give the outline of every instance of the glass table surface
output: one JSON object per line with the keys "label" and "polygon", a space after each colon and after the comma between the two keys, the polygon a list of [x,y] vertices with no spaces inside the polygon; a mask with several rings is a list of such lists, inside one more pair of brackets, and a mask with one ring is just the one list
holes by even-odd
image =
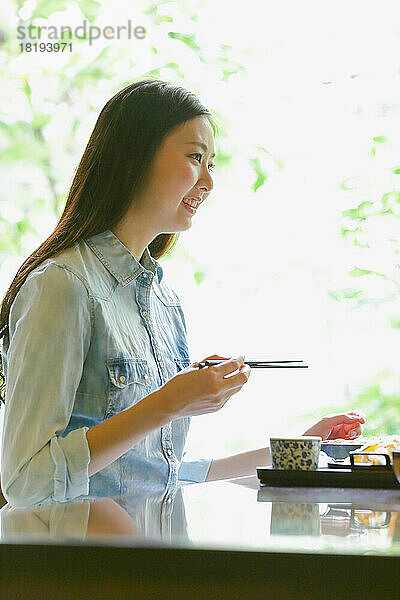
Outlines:
{"label": "glass table surface", "polygon": [[38,507],[16,508],[6,505],[0,510],[1,530],[1,543],[12,544],[36,543],[43,544],[99,544],[123,546],[163,546],[180,548],[238,550],[248,551],[390,555],[400,555],[400,490],[349,489],[331,488],[282,488],[261,486],[256,476],[231,480],[183,485],[167,492],[151,493],[139,490],[133,495],[116,498],[81,498],[67,503],[48,503]]}

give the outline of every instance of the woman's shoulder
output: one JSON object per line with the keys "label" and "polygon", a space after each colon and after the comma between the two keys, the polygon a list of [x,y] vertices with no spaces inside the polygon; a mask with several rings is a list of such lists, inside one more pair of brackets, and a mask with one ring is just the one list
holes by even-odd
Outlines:
{"label": "woman's shoulder", "polygon": [[47,285],[55,285],[82,288],[82,285],[89,291],[88,283],[84,275],[68,257],[71,256],[71,252],[64,251],[56,255],[45,260],[32,270],[28,275],[24,283],[24,285],[35,280],[36,284]]}
{"label": "woman's shoulder", "polygon": [[64,264],[60,264],[51,258],[44,261],[30,272],[22,285],[18,291],[16,298],[21,296],[33,300],[34,295],[43,303],[44,298],[53,299],[58,298],[64,307],[69,301],[74,302],[83,298],[87,298],[90,292],[84,279],[77,273]]}
{"label": "woman's shoulder", "polygon": [[28,277],[35,277],[42,276],[49,280],[62,278],[74,282],[76,287],[84,286],[90,296],[102,299],[107,299],[111,296],[114,285],[111,277],[108,272],[97,258],[90,250],[83,240],[61,251],[44,261],[30,273]]}
{"label": "woman's shoulder", "polygon": [[69,327],[74,318],[79,319],[84,323],[88,323],[89,332],[91,327],[91,304],[89,294],[84,281],[70,270],[58,264],[55,260],[47,259],[28,274],[26,279],[19,289],[10,307],[9,320],[10,340],[16,331],[17,323],[22,320],[28,322],[34,321],[37,329],[49,330],[50,323],[56,323],[58,328]]}

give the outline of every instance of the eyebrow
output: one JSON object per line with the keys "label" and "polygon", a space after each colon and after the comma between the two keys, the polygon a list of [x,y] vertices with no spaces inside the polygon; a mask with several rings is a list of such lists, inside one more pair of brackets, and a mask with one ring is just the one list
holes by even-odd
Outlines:
{"label": "eyebrow", "polygon": [[[199,141],[192,141],[190,142],[186,142],[186,144],[199,145],[206,153],[208,150],[207,146],[203,143]],[[211,156],[211,158],[213,158],[215,157],[215,153],[214,152]]]}

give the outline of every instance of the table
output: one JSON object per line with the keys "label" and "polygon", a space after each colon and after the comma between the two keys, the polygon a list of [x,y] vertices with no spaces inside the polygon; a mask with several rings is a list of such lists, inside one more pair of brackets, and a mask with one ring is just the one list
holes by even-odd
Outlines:
{"label": "table", "polygon": [[1,590],[7,598],[113,598],[191,598],[276,598],[309,600],[315,598],[400,598],[400,491],[322,488],[283,488],[261,487],[256,476],[233,480],[185,485],[166,493],[150,494],[140,490],[126,498],[84,498],[68,503],[54,503],[38,509],[16,509],[6,505],[1,511]]}

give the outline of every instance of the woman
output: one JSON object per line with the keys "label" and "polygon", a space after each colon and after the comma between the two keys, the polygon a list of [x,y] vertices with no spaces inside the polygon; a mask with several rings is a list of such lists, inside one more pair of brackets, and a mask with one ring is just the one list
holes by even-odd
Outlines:
{"label": "woman", "polygon": [[[159,81],[145,80],[128,85],[107,102],[99,116],[74,177],[63,214],[53,233],[23,263],[3,300],[0,321],[0,338],[4,337],[2,356],[7,386],[2,449],[2,481],[5,498],[14,506],[27,506],[51,499],[65,501],[81,495],[125,495],[137,485],[153,490],[162,487],[170,490],[179,481],[197,482],[254,473],[256,464],[266,464],[266,448],[218,460],[182,461],[190,417],[219,410],[231,396],[239,392],[248,380],[249,368],[243,364],[244,358],[206,357],[224,359],[220,365],[200,370],[189,360],[184,317],[177,294],[167,285],[158,259],[172,247],[178,233],[190,228],[193,216],[212,190],[212,160],[215,154],[212,117],[194,95],[181,88]],[[308,431],[327,438],[361,434],[362,416],[348,413],[324,418]]]}

